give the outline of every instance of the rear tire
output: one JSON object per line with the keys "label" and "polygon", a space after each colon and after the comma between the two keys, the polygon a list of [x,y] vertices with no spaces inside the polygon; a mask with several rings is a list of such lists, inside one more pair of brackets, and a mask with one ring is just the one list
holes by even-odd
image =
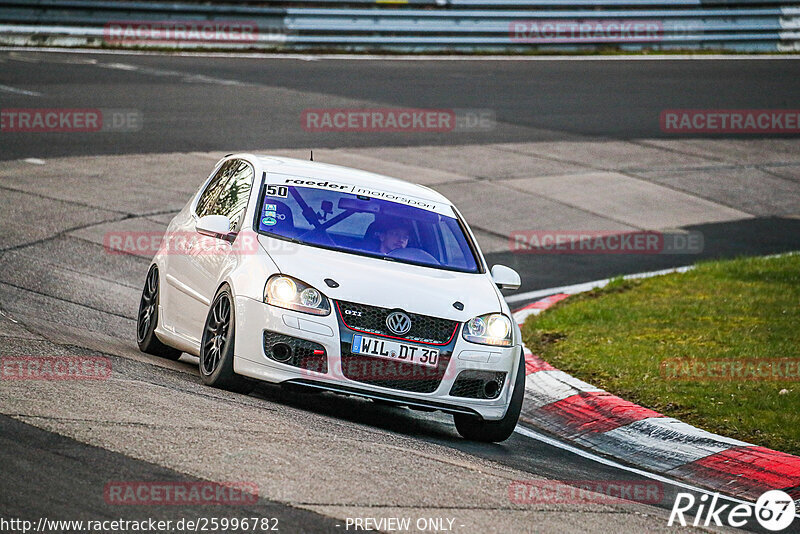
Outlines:
{"label": "rear tire", "polygon": [[454,420],[457,431],[465,439],[483,442],[503,442],[511,436],[517,424],[521,410],[524,396],[525,384],[525,374],[524,353],[520,353],[517,375],[511,400],[505,416],[501,419],[496,421],[487,421],[475,416],[454,414]]}
{"label": "rear tire", "polygon": [[159,340],[155,334],[155,330],[158,324],[158,311],[160,298],[159,275],[157,266],[153,265],[150,269],[142,293],[137,320],[137,343],[140,351],[157,356],[172,360],[178,360],[183,352],[166,345]]}
{"label": "rear tire", "polygon": [[255,383],[235,373],[233,369],[235,338],[235,321],[231,293],[227,286],[223,286],[213,300],[204,326],[201,344],[199,369],[201,378],[206,385],[219,388],[238,393],[249,394],[255,387]]}

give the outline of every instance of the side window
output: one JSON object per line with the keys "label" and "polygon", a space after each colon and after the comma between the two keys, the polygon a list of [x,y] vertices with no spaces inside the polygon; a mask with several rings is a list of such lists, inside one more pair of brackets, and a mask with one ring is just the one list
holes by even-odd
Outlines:
{"label": "side window", "polygon": [[232,160],[223,164],[209,183],[199,199],[195,211],[199,217],[212,214],[212,209],[217,198],[226,181],[230,176],[229,172],[236,160]]}
{"label": "side window", "polygon": [[228,177],[220,188],[215,202],[207,214],[227,216],[231,222],[231,230],[236,233],[240,230],[254,179],[254,170],[252,166],[243,160],[231,160],[229,168],[220,170]]}
{"label": "side window", "polygon": [[453,229],[448,224],[442,223],[440,224],[441,232],[445,247],[446,261],[458,267],[465,267],[467,264],[465,253],[461,248],[457,240],[453,234]]}

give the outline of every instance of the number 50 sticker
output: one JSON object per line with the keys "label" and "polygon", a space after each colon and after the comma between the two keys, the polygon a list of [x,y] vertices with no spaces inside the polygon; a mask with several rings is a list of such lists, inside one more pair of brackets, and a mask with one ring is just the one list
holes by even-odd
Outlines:
{"label": "number 50 sticker", "polygon": [[783,530],[791,524],[795,516],[795,504],[791,496],[780,490],[772,490],[766,492],[759,497],[755,506],[755,513],[757,521],[766,529],[772,531],[776,531]]}
{"label": "number 50 sticker", "polygon": [[288,187],[284,186],[272,185],[267,185],[266,192],[267,196],[271,196],[283,198],[287,198],[288,194]]}

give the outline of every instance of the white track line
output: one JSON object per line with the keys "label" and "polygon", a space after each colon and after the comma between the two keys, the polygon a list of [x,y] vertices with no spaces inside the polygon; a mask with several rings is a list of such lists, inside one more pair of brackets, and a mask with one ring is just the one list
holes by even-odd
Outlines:
{"label": "white track line", "polygon": [[166,52],[131,50],[107,50],[79,48],[31,47],[0,46],[0,51],[25,51],[87,54],[130,55],[184,56],[193,57],[232,58],[287,59],[308,61],[319,60],[423,61],[648,61],[683,60],[800,60],[800,54],[686,54],[587,56],[556,55],[548,56],[520,56],[470,55],[456,56],[434,55],[410,55],[340,54],[262,53],[190,52]]}
{"label": "white track line", "polygon": [[4,85],[0,85],[0,92],[5,92],[15,94],[38,97],[42,96],[42,93],[20,89]]}
{"label": "white track line", "polygon": [[[753,503],[707,490],[668,478],[658,474],[627,466],[590,452],[557,440],[518,424],[514,431],[527,437],[605,465],[626,471],[675,486],[710,495],[719,494],[720,498],[739,503],[752,505]],[[558,293],[574,294],[604,286],[612,279],[605,279],[595,281],[534,291],[506,298],[507,303],[547,296]],[[684,266],[675,268],[632,274],[623,276],[624,279],[636,279],[645,278],[678,272],[686,272],[694,268],[694,266]],[[764,258],[772,258],[795,254],[799,252],[789,252],[770,255]]]}
{"label": "white track line", "polygon": [[[612,280],[610,278],[571,285],[549,288],[540,290],[536,290],[511,296],[505,298],[506,302],[510,304],[516,302],[531,300],[552,295],[559,293],[564,293],[570,295],[588,291],[607,285]],[[647,278],[668,274],[677,273],[684,273],[694,268],[694,265],[691,265],[654,271],[631,274],[622,276],[624,280]],[[800,254],[799,250],[762,256],[760,258],[767,259]]]}
{"label": "white track line", "polygon": [[664,476],[632,467],[627,466],[587,451],[559,441],[550,437],[525,427],[518,425],[515,429],[516,432],[526,437],[537,440],[551,446],[567,451],[585,458],[611,467],[629,472],[667,484],[712,496],[717,493],[720,498],[738,503],[752,505],[753,503],[724,495],[674,480]]}
{"label": "white track line", "polygon": [[248,85],[247,83],[236,80],[216,78],[208,76],[177,71],[146,67],[117,62],[109,63],[94,62],[93,66],[100,68],[110,69],[131,72],[135,72],[146,75],[169,77],[178,77],[182,82],[191,83],[204,83],[217,84],[227,86],[232,86],[236,85],[241,86]]}
{"label": "white track line", "polygon": [[[505,298],[506,302],[511,303],[534,299],[559,293],[574,294],[584,292],[589,290],[607,285],[612,279],[608,278],[589,282],[532,291],[507,297]],[[694,268],[694,266],[682,266],[679,267],[640,273],[625,275],[621,278],[628,280],[631,279],[646,278],[679,272],[686,272]]]}

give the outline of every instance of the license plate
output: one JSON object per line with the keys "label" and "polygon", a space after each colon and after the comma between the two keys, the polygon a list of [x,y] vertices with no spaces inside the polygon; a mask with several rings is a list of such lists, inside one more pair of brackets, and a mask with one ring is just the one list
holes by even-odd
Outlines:
{"label": "license plate", "polygon": [[438,364],[439,354],[439,350],[437,349],[408,344],[386,339],[381,339],[367,336],[355,335],[353,339],[351,352],[355,354],[359,354],[411,363],[435,368]]}

